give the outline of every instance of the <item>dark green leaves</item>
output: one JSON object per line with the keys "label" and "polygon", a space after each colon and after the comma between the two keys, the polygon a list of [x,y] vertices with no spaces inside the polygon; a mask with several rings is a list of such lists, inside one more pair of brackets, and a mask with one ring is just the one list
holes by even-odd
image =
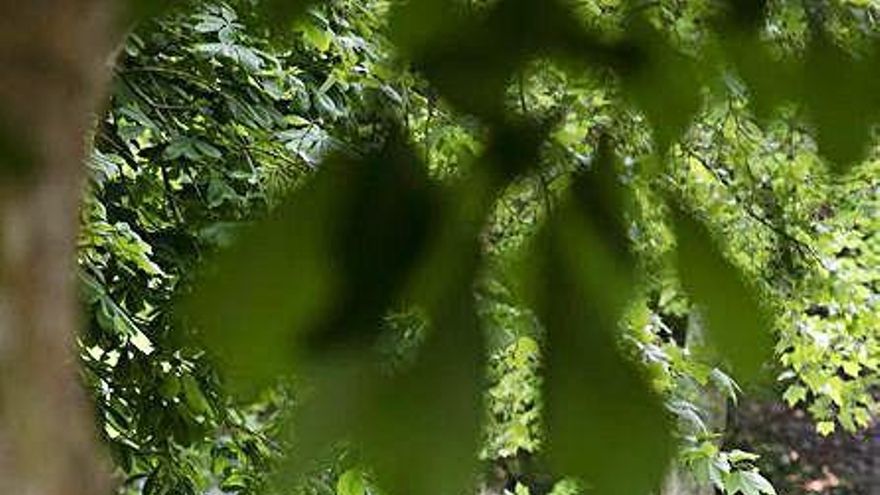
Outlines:
{"label": "dark green leaves", "polygon": [[258,7],[261,11],[261,15],[266,22],[276,28],[290,28],[292,22],[305,12],[310,5],[317,3],[316,0],[261,0]]}
{"label": "dark green leaves", "polygon": [[260,384],[297,363],[303,344],[316,349],[356,347],[372,341],[380,317],[401,289],[408,273],[424,250],[430,226],[434,197],[424,175],[424,169],[403,144],[393,144],[358,161],[342,158],[331,159],[305,190],[249,231],[233,248],[221,255],[190,303],[197,326],[211,332],[206,343],[237,371]]}
{"label": "dark green leaves", "polygon": [[725,3],[727,8],[723,22],[730,29],[748,32],[755,32],[761,27],[761,23],[764,22],[767,8],[767,0],[732,0]]}
{"label": "dark green leaves", "polygon": [[766,45],[751,35],[744,35],[740,33],[731,33],[725,44],[728,56],[735,67],[739,75],[745,82],[749,89],[750,102],[757,116],[762,119],[768,119],[775,108],[787,101],[794,101],[798,92],[792,93],[792,89],[797,88],[799,83],[798,78],[797,66],[793,61],[774,56]]}
{"label": "dark green leaves", "polygon": [[222,360],[229,364],[229,370],[248,384],[255,382],[263,384],[290,369],[296,355],[293,350],[304,332],[319,320],[321,312],[326,310],[335,287],[335,274],[323,249],[326,230],[319,218],[308,215],[296,216],[299,211],[327,211],[331,198],[316,184],[293,203],[282,207],[277,215],[243,232],[243,240],[221,254],[202,281],[197,291],[188,303],[197,327],[205,330],[208,347],[215,350]]}
{"label": "dark green leaves", "polygon": [[877,113],[874,91],[878,73],[873,69],[873,59],[856,60],[820,33],[815,33],[805,59],[802,79],[804,87],[804,101],[816,130],[816,137],[820,153],[830,160],[833,168],[839,171],[847,170],[865,155],[870,133],[870,125],[876,121]]}
{"label": "dark green leaves", "polygon": [[[243,10],[247,8],[251,9],[256,8],[258,12],[258,19],[266,25],[279,29],[288,29],[293,27],[293,23],[311,4],[320,3],[315,0],[259,0],[255,2],[248,0],[239,2],[244,3]],[[170,0],[127,0],[127,6],[126,17],[130,19],[139,20],[163,14],[173,7],[180,7]],[[200,3],[195,1],[185,1],[178,4],[195,3]],[[231,3],[240,3],[234,1]]]}
{"label": "dark green leaves", "polygon": [[678,210],[674,217],[678,245],[677,258],[678,271],[685,289],[691,298],[704,312],[709,335],[719,351],[728,359],[740,380],[745,381],[756,378],[763,364],[772,356],[773,340],[767,311],[760,303],[756,291],[745,282],[738,270],[725,259],[713,241],[706,228]]}
{"label": "dark green leaves", "polygon": [[504,92],[514,74],[534,58],[545,57],[561,60],[579,69],[612,69],[622,76],[625,88],[646,113],[654,129],[658,150],[662,152],[683,132],[698,109],[700,99],[696,67],[693,61],[676,51],[644,21],[635,20],[628,37],[618,43],[608,43],[586,28],[566,3],[558,1],[501,0],[484,12],[467,12],[455,2],[448,0],[403,3],[396,9],[394,19],[395,40],[445,98],[462,111],[479,117],[489,124],[500,125],[505,121]]}
{"label": "dark green leaves", "polygon": [[390,374],[368,347],[353,353],[334,347],[312,353],[308,373],[314,380],[314,392],[299,414],[295,434],[297,447],[288,464],[298,473],[332,441],[353,440],[377,475],[377,483],[390,493],[413,493],[433,495],[468,491],[476,476],[484,351],[471,284],[478,266],[477,232],[480,225],[474,218],[482,218],[489,203],[479,180],[472,180],[457,193],[452,193],[436,221],[437,228],[431,246],[412,270],[408,294],[427,314],[430,326],[426,339],[419,348],[416,362]]}
{"label": "dark green leaves", "polygon": [[658,399],[638,371],[636,364],[621,354],[617,332],[621,313],[632,292],[633,260],[628,251],[623,216],[624,209],[609,152],[603,144],[591,170],[576,177],[571,200],[547,226],[537,242],[529,283],[536,309],[547,331],[545,391],[548,455],[558,472],[578,476],[597,493],[616,494],[649,493],[660,484],[672,447],[668,419]]}
{"label": "dark green leaves", "polygon": [[823,31],[817,30],[810,34],[810,40],[802,57],[785,56],[772,53],[771,47],[752,32],[729,32],[724,43],[726,54],[748,86],[751,105],[760,119],[769,119],[772,111],[784,103],[795,103],[801,105],[812,126],[820,154],[829,160],[832,170],[839,173],[845,172],[865,157],[871,135],[871,126],[878,121],[878,100],[872,87],[876,78],[877,45],[859,54],[849,53]]}
{"label": "dark green leaves", "polygon": [[167,0],[128,0],[128,10],[127,14],[131,17],[138,20],[147,17],[159,14],[167,8],[171,2]]}
{"label": "dark green leaves", "polygon": [[379,483],[391,493],[408,493],[430,495],[467,492],[473,485],[477,471],[482,384],[482,362],[484,352],[473,299],[465,283],[444,299],[444,314],[438,314],[428,340],[419,350],[419,359],[411,369],[389,379],[380,390],[357,431],[357,437],[380,478]]}
{"label": "dark green leaves", "polygon": [[[467,490],[476,472],[483,350],[471,286],[478,264],[477,233],[491,198],[475,179],[476,190],[441,206],[420,162],[406,146],[393,138],[385,148],[363,158],[330,160],[310,185],[221,257],[193,302],[196,320],[206,332],[206,342],[250,387],[263,385],[276,375],[297,368],[315,388],[295,423],[296,449],[289,462],[299,474],[334,441],[355,440],[377,475],[379,484],[391,492],[432,495]],[[406,293],[427,311],[432,326],[415,364],[389,376],[375,349],[383,314]],[[223,304],[234,299],[238,305]]]}
{"label": "dark green leaves", "polygon": [[281,475],[284,484],[298,481],[296,477],[314,465],[315,460],[330,455],[329,446],[342,441],[352,441],[376,475],[378,485],[390,493],[414,493],[432,495],[468,491],[476,477],[483,348],[471,294],[462,286],[455,292],[461,296],[447,312],[431,329],[427,340],[419,349],[419,359],[410,367],[389,375],[367,350],[357,353],[333,352],[311,358],[313,365],[306,369],[314,390],[299,412],[293,426],[295,446]]}
{"label": "dark green leaves", "polygon": [[616,68],[622,76],[624,89],[645,113],[652,127],[657,153],[664,153],[673,142],[686,130],[700,106],[701,97],[697,66],[695,61],[677,51],[656,31],[644,21],[636,20],[630,28],[631,35],[630,56],[620,59]]}
{"label": "dark green leaves", "polygon": [[412,296],[427,313],[430,326],[426,342],[418,350],[418,360],[411,367],[387,379],[377,395],[369,422],[364,422],[357,434],[389,493],[409,493],[431,495],[466,492],[472,488],[476,476],[485,353],[482,330],[476,312],[473,285],[480,262],[478,233],[490,205],[491,193],[486,187],[487,183],[478,174],[459,187],[448,191],[434,244],[423,262],[414,272]]}

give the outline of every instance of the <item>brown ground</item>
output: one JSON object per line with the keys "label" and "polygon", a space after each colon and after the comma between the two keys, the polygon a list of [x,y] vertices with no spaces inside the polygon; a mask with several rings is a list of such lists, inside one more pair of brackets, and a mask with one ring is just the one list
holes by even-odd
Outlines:
{"label": "brown ground", "polygon": [[760,469],[773,483],[780,495],[822,494],[849,495],[880,495],[880,423],[867,431],[856,434],[838,432],[826,437],[819,436],[805,412],[800,410],[791,410],[781,403],[767,400],[743,401],[731,417],[727,442],[729,448],[739,448],[761,454]]}

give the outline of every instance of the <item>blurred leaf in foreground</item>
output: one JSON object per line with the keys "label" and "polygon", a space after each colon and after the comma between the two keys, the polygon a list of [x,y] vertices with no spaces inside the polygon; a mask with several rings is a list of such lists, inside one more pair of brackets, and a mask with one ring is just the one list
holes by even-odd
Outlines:
{"label": "blurred leaf in foreground", "polygon": [[291,28],[296,20],[312,5],[319,2],[315,0],[260,0],[257,7],[261,18],[264,22],[272,28],[283,34],[285,30]]}
{"label": "blurred leaf in foreground", "polygon": [[309,185],[245,233],[232,248],[220,254],[187,304],[207,347],[215,352],[239,384],[254,389],[265,385],[280,374],[290,372],[302,358],[305,345],[312,350],[335,348],[359,349],[370,345],[375,337],[381,316],[401,289],[405,278],[424,250],[431,223],[434,195],[427,183],[424,168],[410,150],[394,137],[385,148],[359,159],[340,157],[329,160]]}
{"label": "blurred leaf in foreground", "polygon": [[622,311],[632,291],[632,260],[627,247],[622,203],[617,188],[610,152],[603,144],[590,171],[581,173],[573,185],[573,197],[548,224],[538,241],[527,285],[533,292],[534,305],[547,330],[547,346],[545,386],[548,456],[558,472],[578,476],[597,493],[618,494],[649,493],[660,485],[672,450],[669,421],[660,402],[639,372],[636,364],[621,354],[618,329]]}
{"label": "blurred leaf in foreground", "polygon": [[871,134],[871,125],[877,118],[876,96],[871,96],[876,79],[871,60],[857,60],[825,36],[815,33],[809,46],[804,63],[804,71],[801,78],[804,86],[804,100],[816,130],[816,138],[820,154],[830,160],[833,169],[838,172],[844,172],[864,157]]}
{"label": "blurred leaf in foreground", "polygon": [[655,152],[663,154],[673,142],[678,139],[691,123],[700,106],[701,99],[698,68],[694,60],[678,51],[644,20],[634,20],[630,28],[632,48],[631,55],[621,60],[615,68],[620,72],[626,92],[642,109],[651,125],[655,143]]}
{"label": "blurred leaf in foreground", "polygon": [[472,282],[479,259],[476,233],[481,223],[472,220],[483,217],[487,194],[473,182],[460,188],[464,193],[449,196],[429,251],[414,271],[409,293],[415,302],[427,312],[430,325],[425,341],[420,345],[416,362],[390,374],[377,355],[366,352],[355,353],[333,348],[322,352],[313,359],[308,375],[314,378],[313,393],[304,405],[294,425],[297,450],[289,457],[287,476],[300,474],[332,442],[352,439],[376,474],[378,484],[390,493],[408,493],[427,495],[464,492],[471,488],[477,474],[484,348],[473,296]]}
{"label": "blurred leaf in foreground", "polygon": [[674,217],[677,242],[677,266],[684,288],[695,304],[704,311],[709,336],[715,346],[729,361],[741,382],[757,378],[763,364],[772,357],[773,340],[770,330],[770,321],[754,289],[747,284],[738,270],[725,259],[705,227],[680,211],[676,211]]}

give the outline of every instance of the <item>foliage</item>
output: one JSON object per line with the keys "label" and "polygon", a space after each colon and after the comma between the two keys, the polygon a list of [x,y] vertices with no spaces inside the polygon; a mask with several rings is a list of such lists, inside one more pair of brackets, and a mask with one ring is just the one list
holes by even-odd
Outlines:
{"label": "foliage", "polygon": [[[308,172],[328,147],[338,145],[330,136],[336,126],[354,126],[349,120],[337,125],[340,113],[349,114],[361,99],[358,85],[330,79],[340,61],[303,39],[298,50],[276,51],[267,38],[245,28],[246,21],[228,6],[219,5],[145,24],[130,38],[117,68],[111,107],[99,125],[91,167],[90,191],[84,208],[79,261],[81,279],[90,320],[81,342],[88,381],[96,393],[99,417],[115,458],[126,479],[125,486],[143,493],[200,493],[212,486],[254,492],[262,485],[277,443],[271,437],[287,399],[287,385],[261,394],[255,406],[236,406],[206,361],[203,349],[186,344],[172,318],[176,297],[188,291],[202,255],[228,243],[241,223],[262,215]],[[346,64],[368,63],[368,57],[351,44]],[[328,20],[317,15],[312,22],[322,25]]]}
{"label": "foliage", "polygon": [[[449,493],[473,486],[478,451],[496,463],[520,456],[546,457],[553,473],[579,477],[585,488],[610,493],[646,492],[659,483],[672,456],[726,493],[773,493],[746,452],[719,450],[709,393],[734,402],[739,390],[731,375],[747,381],[780,371],[789,404],[807,403],[821,432],[867,425],[876,406],[869,392],[876,382],[875,167],[870,163],[848,168],[862,156],[873,114],[854,107],[853,102],[869,104],[874,6],[818,3],[804,10],[783,2],[740,2],[725,9],[709,2],[658,2],[635,9],[622,2],[586,2],[576,9],[563,2],[329,2],[270,34],[259,12],[245,1],[212,5],[147,22],[128,41],[108,114],[98,128],[79,264],[91,321],[82,341],[88,380],[97,394],[101,423],[132,489],[150,493],[261,489],[266,468],[284,450],[283,473],[306,475],[312,490],[324,494],[328,475],[339,492]],[[204,347],[220,365],[225,382],[258,397],[254,406],[236,405],[204,356]],[[305,381],[306,397],[287,420],[289,385],[276,382],[293,374]],[[323,463],[348,441],[364,467]],[[187,294],[185,316],[171,321],[174,299]],[[224,246],[212,265],[202,256]],[[829,80],[828,73],[843,74],[846,86]],[[777,363],[768,363],[775,334]],[[560,494],[575,489],[560,481]]]}

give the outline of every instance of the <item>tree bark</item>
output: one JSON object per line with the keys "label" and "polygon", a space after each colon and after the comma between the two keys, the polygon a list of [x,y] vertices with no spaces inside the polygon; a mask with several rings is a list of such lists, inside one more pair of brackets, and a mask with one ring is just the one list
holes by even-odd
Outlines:
{"label": "tree bark", "polygon": [[[700,483],[685,467],[678,465],[672,465],[669,470],[660,493],[662,495],[712,495],[716,492],[714,486],[710,483]],[[727,398],[719,391],[709,387],[695,403],[705,413],[703,419],[710,431],[717,432],[723,432],[726,427],[728,415],[727,406]],[[696,312],[689,316],[687,324],[685,346],[691,348],[705,345],[704,329],[702,320]]]}
{"label": "tree bark", "polygon": [[12,495],[101,495],[109,491],[108,474],[97,446],[94,420],[79,379],[75,343],[77,305],[74,281],[75,245],[87,131],[104,91],[114,31],[113,14],[119,0],[0,0],[0,128],[3,144],[0,154],[0,493]]}

